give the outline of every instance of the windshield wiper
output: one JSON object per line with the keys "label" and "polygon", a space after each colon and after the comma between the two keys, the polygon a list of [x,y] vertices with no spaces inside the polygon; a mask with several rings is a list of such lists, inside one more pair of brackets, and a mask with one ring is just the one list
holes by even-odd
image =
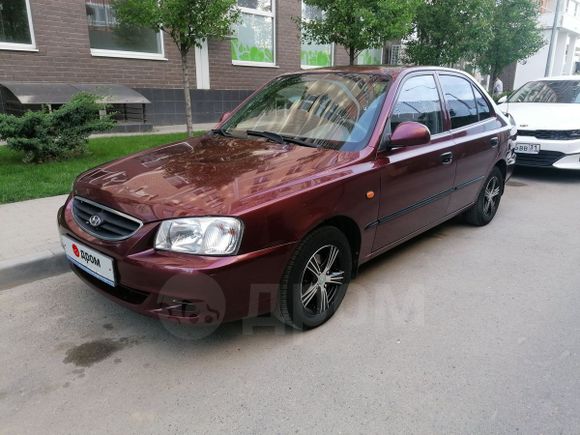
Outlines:
{"label": "windshield wiper", "polygon": [[219,135],[225,137],[233,137],[233,135],[223,128],[216,128],[218,129],[213,129],[212,128],[211,133],[215,135]]}
{"label": "windshield wiper", "polygon": [[271,140],[275,142],[280,144],[291,143],[309,147],[316,148],[318,147],[314,144],[310,143],[294,137],[282,135],[275,132],[265,131],[247,130],[246,134],[250,136],[254,136],[263,137]]}

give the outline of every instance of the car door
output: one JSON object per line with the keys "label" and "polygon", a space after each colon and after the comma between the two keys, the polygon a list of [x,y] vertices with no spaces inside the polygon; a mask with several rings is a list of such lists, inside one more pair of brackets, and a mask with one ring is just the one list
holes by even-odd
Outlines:
{"label": "car door", "polygon": [[386,248],[441,220],[446,214],[455,174],[455,164],[453,153],[453,139],[447,131],[448,121],[445,115],[439,88],[432,73],[419,73],[407,77],[401,83],[387,128],[392,133],[401,122],[412,121],[422,123],[430,129],[432,135],[430,143],[418,146],[392,149],[379,153],[377,162],[380,166],[381,182],[379,217],[377,221],[373,251]]}
{"label": "car door", "polygon": [[502,123],[494,114],[488,101],[475,85],[466,77],[451,73],[439,73],[438,76],[451,124],[451,131],[456,144],[453,150],[457,167],[454,183],[454,191],[449,202],[448,213],[454,213],[472,204],[477,197],[484,181],[498,157],[500,141],[504,140],[505,132]]}

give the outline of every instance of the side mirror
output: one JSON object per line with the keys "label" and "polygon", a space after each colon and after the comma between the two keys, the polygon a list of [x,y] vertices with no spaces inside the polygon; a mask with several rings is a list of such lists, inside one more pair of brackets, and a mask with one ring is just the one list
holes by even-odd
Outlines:
{"label": "side mirror", "polygon": [[508,98],[507,95],[502,96],[498,101],[498,104],[502,104],[507,102]]}
{"label": "side mirror", "polygon": [[219,122],[220,124],[224,122],[231,117],[231,112],[224,112],[221,116],[219,120]]}
{"label": "side mirror", "polygon": [[389,147],[405,147],[423,145],[429,143],[431,140],[431,134],[429,128],[423,124],[415,122],[404,122],[399,124],[391,136]]}

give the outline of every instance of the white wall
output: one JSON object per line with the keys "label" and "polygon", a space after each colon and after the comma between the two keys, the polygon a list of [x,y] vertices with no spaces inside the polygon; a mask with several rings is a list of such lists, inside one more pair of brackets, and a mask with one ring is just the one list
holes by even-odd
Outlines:
{"label": "white wall", "polygon": [[538,79],[544,77],[545,69],[548,56],[549,46],[550,31],[546,30],[544,33],[544,38],[547,44],[534,55],[525,61],[519,62],[516,71],[514,83],[514,89],[517,89],[529,81]]}

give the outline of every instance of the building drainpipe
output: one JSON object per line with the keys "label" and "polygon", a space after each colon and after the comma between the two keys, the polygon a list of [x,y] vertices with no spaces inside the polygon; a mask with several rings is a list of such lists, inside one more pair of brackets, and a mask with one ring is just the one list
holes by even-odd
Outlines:
{"label": "building drainpipe", "polygon": [[558,36],[558,29],[560,22],[560,18],[563,0],[556,0],[556,7],[554,17],[553,27],[552,28],[550,42],[548,56],[546,64],[545,73],[545,77],[550,77],[552,74],[554,57]]}

